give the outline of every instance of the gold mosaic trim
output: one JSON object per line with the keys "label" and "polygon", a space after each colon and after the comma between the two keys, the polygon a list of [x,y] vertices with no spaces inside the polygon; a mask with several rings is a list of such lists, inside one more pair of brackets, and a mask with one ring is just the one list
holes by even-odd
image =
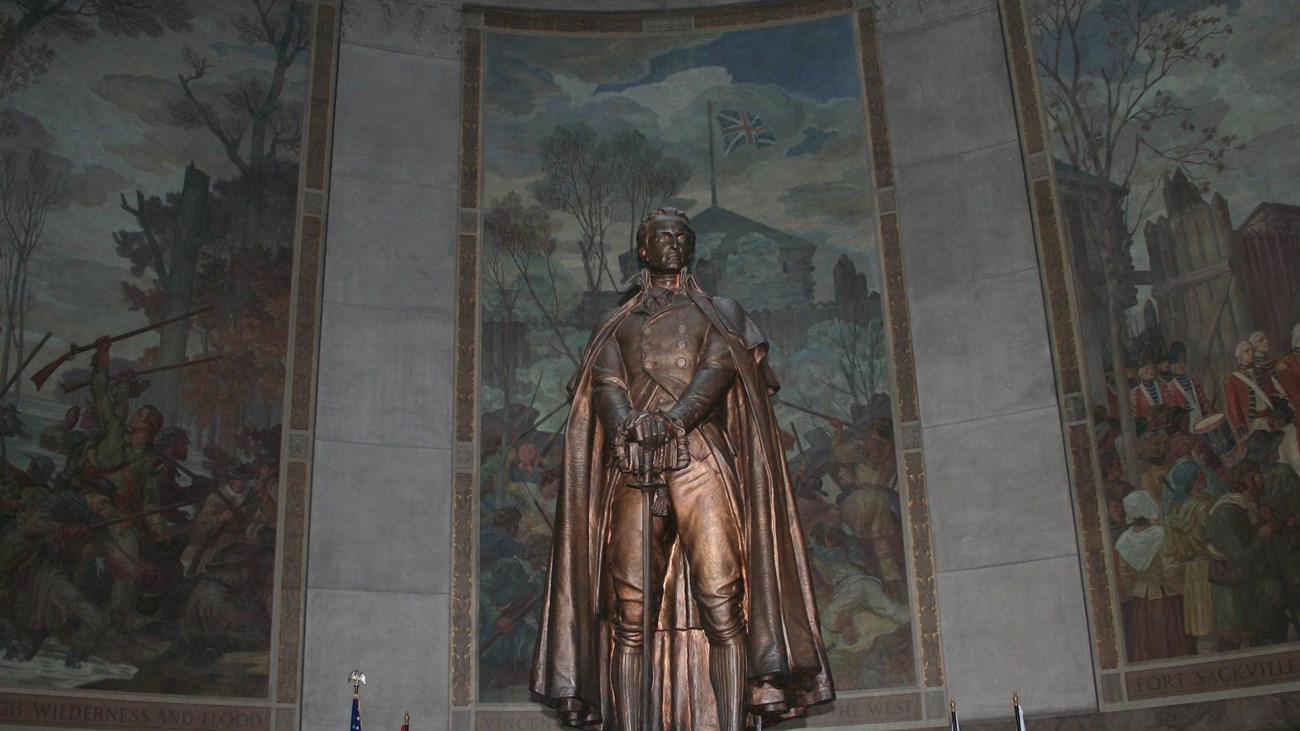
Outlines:
{"label": "gold mosaic trim", "polygon": [[459,239],[458,255],[456,320],[457,338],[455,364],[455,400],[454,433],[456,441],[472,443],[475,437],[475,406],[477,347],[476,327],[477,305],[477,237],[463,234]]}
{"label": "gold mosaic trim", "polygon": [[817,15],[851,11],[853,5],[852,0],[801,0],[801,1],[773,6],[751,7],[732,7],[694,13],[696,29],[729,27],[742,25],[751,26],[764,23],[791,20]]}
{"label": "gold mosaic trim", "polygon": [[582,14],[562,12],[546,13],[492,9],[482,9],[483,27],[502,30],[565,33],[622,33],[667,32],[729,28],[741,26],[751,27],[767,23],[794,20],[811,16],[851,11],[853,0],[796,0],[778,5],[767,3],[735,6],[691,13],[677,12],[657,15],[649,14]]}
{"label": "gold mosaic trim", "polygon": [[916,629],[920,643],[922,680],[925,688],[944,685],[944,677],[933,547],[923,459],[918,395],[898,218],[894,193],[894,175],[886,114],[876,18],[871,8],[858,11],[857,20],[862,66],[863,98],[871,151],[871,164],[877,195],[883,294],[887,305],[887,316],[897,409],[895,420],[901,427],[895,431],[903,436],[903,465],[906,479],[912,572],[916,597]]}
{"label": "gold mosaic trim", "polygon": [[299,691],[299,663],[302,639],[302,616],[305,572],[303,559],[306,549],[306,509],[308,489],[308,465],[304,462],[292,461],[288,464],[283,506],[283,545],[284,556],[281,563],[279,597],[280,617],[278,636],[278,659],[276,671],[276,702],[297,703]]}
{"label": "gold mosaic trim", "polygon": [[473,703],[474,647],[473,639],[474,617],[473,601],[475,588],[473,579],[475,476],[472,472],[454,475],[452,542],[452,570],[450,624],[452,628],[450,641],[451,651],[450,668],[452,707],[468,707]]}
{"label": "gold mosaic trim", "polygon": [[937,606],[937,588],[934,567],[928,501],[926,493],[923,454],[918,451],[905,453],[903,457],[907,490],[907,500],[910,523],[913,568],[915,577],[916,607],[921,652],[923,683],[925,687],[938,687],[944,685],[944,675]]}
{"label": "gold mosaic trim", "polygon": [[1070,447],[1069,475],[1074,495],[1097,666],[1106,671],[1119,665],[1118,641],[1102,523],[1099,476],[1094,466],[1095,456],[1087,418],[1088,414],[1079,349],[1082,335],[1078,332],[1070,270],[1051,170],[1049,142],[1043,120],[1035,64],[1029,36],[1027,14],[1023,0],[1000,0],[1003,25],[1027,174],[1031,182],[1030,193],[1042,280],[1045,288],[1059,398],[1061,403],[1062,427]]}
{"label": "gold mosaic trim", "polygon": [[289,348],[291,362],[285,403],[287,434],[282,457],[281,536],[277,572],[276,644],[270,657],[275,666],[269,669],[274,685],[268,693],[277,703],[300,704],[304,626],[305,570],[310,482],[310,438],[315,400],[315,381],[319,336],[321,279],[323,274],[324,220],[329,173],[334,83],[337,71],[340,17],[337,7],[320,3],[316,4],[306,106],[306,131],[302,159],[298,236],[293,293],[294,309]]}
{"label": "gold mosaic trim", "polygon": [[[476,463],[474,459],[468,471],[455,468],[452,518],[451,625],[453,629],[450,641],[452,706],[470,706],[474,696],[474,646],[472,629],[474,625],[474,529]],[[454,432],[457,445],[474,445],[477,377],[477,236],[463,235],[459,237],[457,283]]]}
{"label": "gold mosaic trim", "polygon": [[314,391],[312,384],[315,374],[316,335],[318,320],[320,265],[323,229],[322,218],[314,216],[302,216],[300,228],[300,243],[297,265],[296,301],[297,305],[294,325],[289,427],[295,430],[307,430],[311,428]]}
{"label": "gold mosaic trim", "polygon": [[895,385],[898,408],[898,421],[909,422],[920,420],[913,351],[910,330],[910,316],[907,305],[907,294],[904,276],[897,213],[880,214],[881,242],[881,256],[883,261],[884,283],[889,310],[889,326],[893,351],[893,362],[895,370]]}
{"label": "gold mosaic trim", "polygon": [[1093,466],[1094,460],[1092,437],[1087,425],[1076,425],[1069,428],[1070,468],[1075,477],[1076,493],[1076,510],[1079,516],[1081,542],[1084,552],[1084,561],[1089,593],[1095,649],[1099,663],[1104,670],[1118,667],[1118,648],[1106,561],[1106,546],[1099,508],[1099,490]]}
{"label": "gold mosaic trim", "polygon": [[[475,439],[477,372],[477,267],[478,261],[477,212],[480,180],[483,30],[467,26],[464,30],[461,101],[462,105],[459,201],[457,264],[457,291],[453,421],[454,440],[459,445],[469,444],[472,450]],[[450,591],[451,609],[450,664],[449,673],[452,708],[472,706],[474,698],[474,607],[475,469],[453,469],[451,576]],[[472,214],[475,225],[470,232],[465,224]]]}
{"label": "gold mosaic trim", "polygon": [[459,206],[463,209],[478,208],[479,181],[482,49],[482,30],[465,27],[462,60],[462,95]]}
{"label": "gold mosaic trim", "polygon": [[882,67],[880,61],[877,23],[873,12],[865,10],[858,14],[859,41],[861,48],[865,107],[872,153],[873,176],[877,189],[892,189],[894,185],[892,160],[888,136],[888,126],[885,112]]}
{"label": "gold mosaic trim", "polygon": [[1048,306],[1051,316],[1059,392],[1065,394],[1074,394],[1082,391],[1082,374],[1079,361],[1072,308],[1072,297],[1065,265],[1065,243],[1061,236],[1057,221],[1057,211],[1050,180],[1041,180],[1032,184],[1031,191],[1042,257],[1041,264],[1047,288]]}
{"label": "gold mosaic trim", "polygon": [[309,189],[322,190],[328,173],[326,168],[329,146],[334,66],[338,41],[337,8],[318,4],[313,45],[314,54],[312,64],[308,108],[309,129],[304,161],[304,184]]}

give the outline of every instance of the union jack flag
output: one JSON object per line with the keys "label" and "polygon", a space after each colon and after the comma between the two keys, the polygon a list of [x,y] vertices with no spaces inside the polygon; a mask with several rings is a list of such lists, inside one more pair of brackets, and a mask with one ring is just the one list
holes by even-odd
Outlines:
{"label": "union jack flag", "polygon": [[729,154],[740,145],[749,144],[758,147],[776,145],[776,139],[774,133],[762,123],[757,116],[744,111],[730,110],[721,110],[716,114],[723,138],[723,154]]}

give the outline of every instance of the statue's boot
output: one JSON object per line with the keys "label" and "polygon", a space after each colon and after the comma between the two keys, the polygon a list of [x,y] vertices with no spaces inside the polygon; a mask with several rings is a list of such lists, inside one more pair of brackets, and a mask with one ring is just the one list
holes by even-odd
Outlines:
{"label": "statue's boot", "polygon": [[710,644],[710,677],[715,697],[720,731],[744,731],[745,716],[748,705],[746,643],[743,634],[719,644]]}
{"label": "statue's boot", "polygon": [[641,650],[616,645],[614,654],[615,664],[614,690],[616,712],[619,716],[617,728],[621,731],[642,731],[642,719],[644,704],[642,700],[643,668],[643,656]]}

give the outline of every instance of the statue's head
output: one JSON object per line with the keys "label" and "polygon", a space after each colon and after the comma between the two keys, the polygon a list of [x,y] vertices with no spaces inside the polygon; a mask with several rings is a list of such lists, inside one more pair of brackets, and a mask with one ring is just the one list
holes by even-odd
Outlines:
{"label": "statue's head", "polygon": [[639,256],[651,273],[660,274],[675,274],[681,272],[689,265],[695,251],[695,235],[685,211],[674,207],[661,207],[652,212],[638,227],[636,236]]}

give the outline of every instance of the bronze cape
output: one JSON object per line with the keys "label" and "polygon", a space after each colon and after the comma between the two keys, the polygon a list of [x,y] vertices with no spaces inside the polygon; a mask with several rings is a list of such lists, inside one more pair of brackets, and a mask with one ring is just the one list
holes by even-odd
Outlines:
{"label": "bronze cape", "polygon": [[[795,499],[769,395],[780,387],[766,359],[768,344],[752,321],[732,303],[706,295],[687,273],[685,289],[692,302],[725,337],[738,372],[725,400],[726,422],[742,492],[742,519],[751,723],[760,714],[765,725],[802,714],[806,706],[834,699],[833,684],[820,632],[805,544],[797,516]],[[614,486],[621,484],[592,403],[592,360],[629,312],[646,298],[646,287],[607,318],[594,333],[570,388],[574,398],[565,436],[564,477],[557,503],[553,549],[532,674],[532,688],[568,725],[601,728],[614,717],[610,704],[612,633],[602,592],[602,552],[606,543],[608,510]],[[691,622],[690,592],[680,550],[671,550],[658,622],[655,689],[666,728],[690,728],[690,717],[714,713],[708,670],[708,644],[697,622]]]}

